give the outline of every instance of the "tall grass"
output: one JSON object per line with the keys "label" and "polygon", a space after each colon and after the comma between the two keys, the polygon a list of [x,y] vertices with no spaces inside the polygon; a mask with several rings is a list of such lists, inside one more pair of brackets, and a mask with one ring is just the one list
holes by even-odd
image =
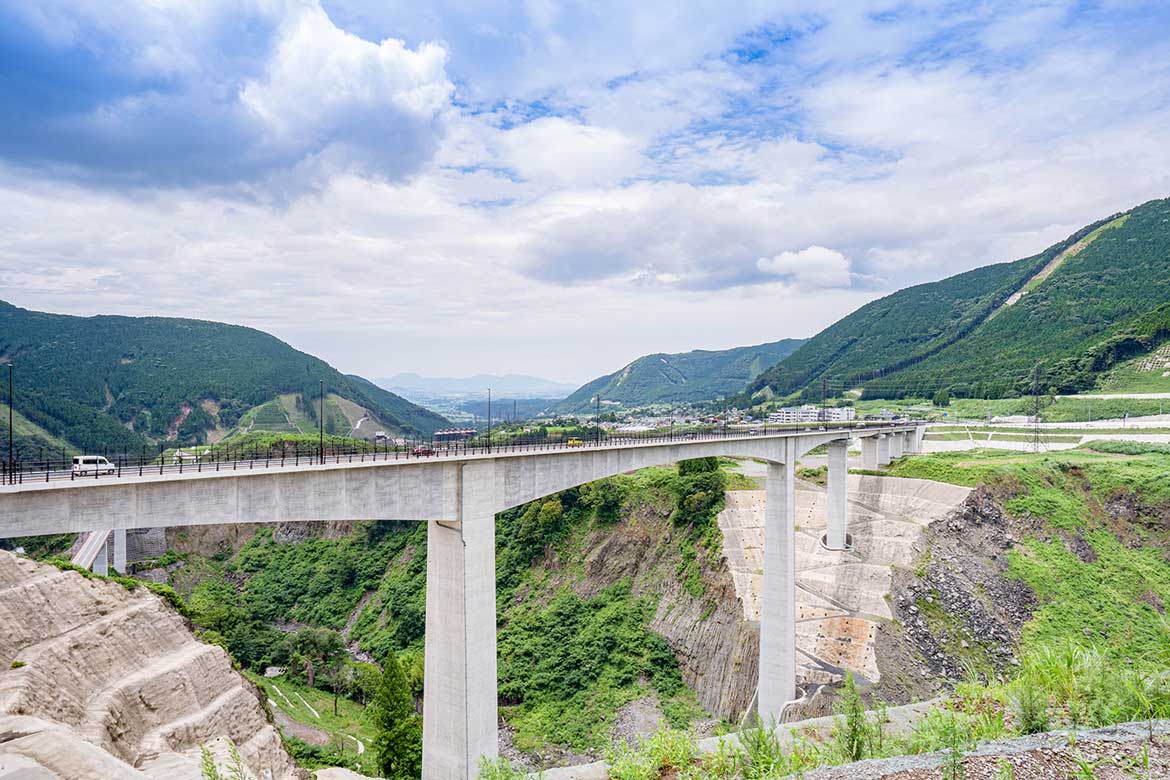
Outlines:
{"label": "tall grass", "polygon": [[[799,733],[786,734],[774,724],[747,728],[738,734],[738,741],[723,740],[716,751],[701,755],[692,735],[666,729],[632,747],[623,743],[609,750],[610,780],[655,780],[674,771],[680,780],[767,780],[801,775],[815,768],[898,755],[943,752],[942,776],[948,780],[960,780],[965,774],[963,759],[979,742],[1062,728],[1098,727],[1115,723],[1170,718],[1170,674],[1146,672],[1121,666],[1099,649],[1066,644],[1041,646],[1022,657],[1019,673],[1010,681],[986,686],[974,681],[959,684],[949,699],[926,713],[908,733],[892,734],[883,706],[866,712],[851,677],[847,677],[836,720],[827,740],[819,742]],[[492,764],[491,773],[482,775],[493,780],[516,778]]]}

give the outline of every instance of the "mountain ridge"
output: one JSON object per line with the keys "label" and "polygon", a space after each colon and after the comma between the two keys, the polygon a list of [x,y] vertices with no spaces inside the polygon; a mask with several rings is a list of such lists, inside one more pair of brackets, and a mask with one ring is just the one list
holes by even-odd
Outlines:
{"label": "mountain ridge", "polygon": [[[186,444],[221,438],[242,423],[257,430],[266,430],[260,410],[265,407],[286,426],[292,426],[292,417],[316,422],[320,383],[324,382],[326,397],[326,427],[337,433],[348,433],[349,416],[365,414],[394,432],[410,435],[427,434],[448,424],[444,418],[361,379],[343,375],[327,363],[257,329],[205,320],[107,315],[83,317],[26,310],[0,300],[0,356],[16,365],[17,408],[28,421],[80,448],[111,447],[135,450],[164,441]],[[341,410],[337,397],[354,404]]]}
{"label": "mountain ridge", "polygon": [[683,353],[654,353],[637,358],[615,372],[597,378],[581,386],[554,408],[561,412],[585,411],[600,392],[602,400],[630,407],[654,403],[688,403],[710,401],[735,392],[768,366],[788,355],[803,342],[799,339],[783,339],[778,341],[721,350],[694,350]]}
{"label": "mountain ridge", "polygon": [[1118,362],[1161,343],[1164,319],[1155,314],[1170,292],[1170,199],[1152,201],[1094,222],[1035,255],[1007,263],[994,264],[932,282],[905,288],[861,307],[808,340],[800,349],[756,378],[733,400],[742,407],[777,397],[818,397],[823,380],[834,394],[861,389],[867,397],[902,397],[948,390],[951,395],[999,397],[1030,393],[1035,367],[1039,366],[1042,392],[1075,392],[1093,387],[1100,374]]}

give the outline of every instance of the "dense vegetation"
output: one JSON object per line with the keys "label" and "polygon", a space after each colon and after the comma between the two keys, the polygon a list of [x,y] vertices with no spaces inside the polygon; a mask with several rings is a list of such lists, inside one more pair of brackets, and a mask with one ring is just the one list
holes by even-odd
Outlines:
{"label": "dense vegetation", "polygon": [[[869,304],[821,332],[789,357],[751,383],[739,402],[800,393],[817,397],[824,379],[833,393],[864,386],[866,397],[896,398],[913,395],[929,397],[942,388],[957,397],[996,398],[1030,392],[1035,364],[1041,364],[1040,385],[1043,392],[1073,393],[1094,387],[1104,373],[1128,358],[1147,352],[1170,337],[1170,229],[1170,200],[1159,200],[1089,226],[1037,256],[980,269],[929,284],[908,288]],[[1025,286],[1026,281],[1068,249],[1066,257],[1045,280]],[[998,308],[1022,288],[1027,293],[1011,306]]]}
{"label": "dense vegetation", "polygon": [[713,400],[736,392],[768,367],[785,358],[803,343],[797,339],[785,339],[766,344],[715,351],[697,350],[685,353],[647,355],[639,358],[615,373],[597,378],[578,389],[556,407],[559,412],[578,412],[591,410],[594,398],[599,392],[604,402],[618,402],[627,408],[656,403],[688,403]]}
{"label": "dense vegetation", "polygon": [[327,364],[257,330],[213,322],[157,317],[141,318],[102,316],[84,318],[28,311],[0,302],[0,358],[17,366],[17,409],[35,425],[79,448],[91,450],[104,446],[134,450],[153,440],[198,441],[210,428],[232,429],[249,410],[285,394],[298,398],[300,414],[315,422],[319,383],[324,380],[326,394],[342,397],[367,410],[392,429],[428,433],[446,424],[446,420],[358,378],[342,375]]}

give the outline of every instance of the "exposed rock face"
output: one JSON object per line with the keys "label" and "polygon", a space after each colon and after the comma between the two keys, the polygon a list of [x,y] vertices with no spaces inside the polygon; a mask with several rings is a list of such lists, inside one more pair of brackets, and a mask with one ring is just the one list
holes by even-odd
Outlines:
{"label": "exposed rock face", "polygon": [[[797,485],[797,637],[799,682],[807,693],[840,679],[847,670],[863,684],[880,682],[887,670],[878,653],[879,638],[893,616],[887,599],[893,587],[893,568],[909,566],[914,560],[926,526],[943,518],[968,497],[969,489],[922,480],[850,475],[848,517],[854,550],[830,551],[819,543],[826,527],[826,495],[822,487],[800,481]],[[719,520],[724,540],[724,553],[734,584],[742,609],[740,620],[758,626],[762,577],[765,499],[763,490],[730,492]],[[755,650],[752,646],[752,664],[733,670],[737,688],[750,698],[756,687]],[[829,703],[814,699],[792,714],[807,717],[823,714]],[[758,481],[766,479],[766,471],[750,463],[744,465]],[[893,697],[899,703],[911,697]]]}
{"label": "exposed rock face", "polygon": [[[977,488],[955,511],[931,524],[923,539],[930,556],[915,571],[901,570],[895,577],[893,604],[895,614],[902,627],[901,636],[890,639],[905,642],[911,650],[918,675],[940,688],[948,680],[963,680],[972,664],[977,670],[1003,669],[1016,662],[1014,653],[1021,629],[1035,607],[1035,596],[1025,583],[1007,577],[1008,553],[1018,536],[1029,530],[1005,513],[996,498],[985,488]],[[1066,540],[1076,555],[1078,541],[1091,553],[1092,549],[1078,536]]]}
{"label": "exposed rock face", "polygon": [[[759,621],[764,517],[764,490],[729,492],[718,520],[723,536],[723,559],[713,566],[702,561],[703,594],[695,598],[678,575],[680,530],[673,527],[667,509],[645,506],[613,527],[596,530],[584,549],[585,576],[581,581],[567,575],[568,584],[585,598],[624,578],[630,578],[635,595],[658,597],[658,608],[650,627],[665,637],[677,656],[683,677],[709,713],[736,722],[752,705],[758,678]],[[807,689],[839,680],[847,669],[864,681],[877,682],[882,676],[876,652],[879,630],[893,616],[887,600],[892,587],[891,566],[910,566],[926,525],[943,518],[966,498],[970,489],[919,480],[850,475],[850,529],[856,543],[853,552],[828,552],[819,543],[826,523],[825,490],[800,482],[797,493],[798,625],[797,643],[802,659],[799,675]],[[557,562],[547,559],[545,565],[555,570]]]}
{"label": "exposed rock face", "polygon": [[278,733],[268,721],[255,688],[234,670],[222,648],[197,642],[183,617],[144,587],[129,591],[116,583],[100,581],[0,552],[0,745],[0,763],[40,768],[27,776],[38,778],[157,778],[161,780],[199,780],[199,744],[206,744],[216,752],[226,752],[228,738],[235,744],[252,775],[261,780],[298,780],[306,776],[283,750]]}

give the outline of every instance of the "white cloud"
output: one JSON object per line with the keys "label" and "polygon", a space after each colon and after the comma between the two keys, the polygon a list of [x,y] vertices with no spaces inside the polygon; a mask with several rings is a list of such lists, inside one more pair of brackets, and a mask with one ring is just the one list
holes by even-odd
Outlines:
{"label": "white cloud", "polygon": [[385,170],[404,148],[418,149],[422,155],[429,156],[441,131],[437,124],[447,110],[454,87],[445,74],[447,51],[440,45],[426,42],[412,51],[400,40],[386,39],[377,45],[337,28],[320,6],[309,6],[287,17],[278,35],[279,42],[262,78],[246,82],[240,100],[264,122],[271,145],[298,150],[330,150],[376,174]]}
{"label": "white cloud", "polygon": [[[1081,20],[1053,2],[1034,15],[997,0],[966,7],[930,0],[901,3],[795,0],[778,14],[773,4],[447,4],[419,6],[349,1],[268,0],[198,4],[29,0],[60,46],[124,43],[131,75],[194,91],[172,106],[165,88],[139,98],[138,107],[102,103],[113,119],[86,145],[60,143],[53,117],[34,126],[61,149],[96,152],[93,159],[6,157],[0,168],[0,269],[0,296],[22,305],[59,311],[186,315],[236,321],[268,329],[349,369],[377,375],[401,369],[462,374],[501,368],[584,380],[644,352],[721,347],[808,334],[891,289],[1034,253],[1092,220],[1170,191],[1170,63],[1161,54],[1170,19],[1148,11],[1102,6]],[[142,173],[130,197],[108,184],[127,169]],[[128,126],[130,140],[104,157],[107,139]],[[240,11],[263,32],[240,42]],[[89,177],[62,176],[59,164],[92,166]],[[1145,24],[1105,19],[1115,13],[1146,13]],[[277,206],[263,193],[292,181]],[[295,186],[309,173],[316,188]]]}
{"label": "white cloud", "polygon": [[757,260],[757,267],[765,273],[790,279],[798,286],[805,289],[848,287],[851,282],[851,262],[847,257],[838,251],[817,245],[812,245],[802,250],[782,252],[770,258],[762,257]]}
{"label": "white cloud", "polygon": [[642,161],[638,141],[613,128],[586,125],[559,117],[544,117],[503,132],[499,138],[499,163],[514,170],[523,178],[542,184],[587,186],[612,185],[638,172]]}

